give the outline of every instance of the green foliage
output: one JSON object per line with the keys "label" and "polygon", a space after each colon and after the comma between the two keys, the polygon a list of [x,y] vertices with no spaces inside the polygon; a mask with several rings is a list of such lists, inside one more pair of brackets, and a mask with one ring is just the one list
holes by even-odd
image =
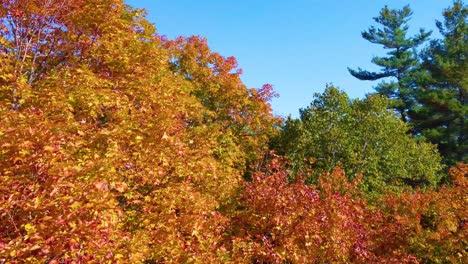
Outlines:
{"label": "green foliage", "polygon": [[316,182],[319,174],[332,171],[335,166],[341,166],[352,179],[362,173],[364,177],[363,184],[369,192],[380,192],[386,189],[399,189],[411,186],[435,186],[439,181],[440,158],[433,145],[412,138],[408,133],[408,126],[387,109],[389,101],[378,95],[373,95],[363,100],[350,100],[346,94],[333,87],[328,87],[323,94],[317,94],[314,100],[308,108],[300,110],[300,119],[288,119],[283,126],[282,134],[273,144],[276,150],[290,158],[292,171],[296,173],[310,169],[312,172],[308,179],[311,182]]}
{"label": "green foliage", "polygon": [[453,6],[444,11],[444,22],[437,22],[437,26],[443,36],[443,40],[435,40],[431,42],[429,47],[422,54],[423,62],[422,67],[428,75],[418,84],[420,85],[416,93],[417,105],[411,110],[411,122],[414,126],[416,135],[425,137],[430,142],[437,144],[446,164],[451,165],[461,161],[468,162],[468,146],[466,134],[468,130],[468,125],[466,121],[468,113],[468,64],[467,60],[468,54],[468,27],[467,23],[468,7],[461,1],[455,1]]}
{"label": "green foliage", "polygon": [[389,9],[387,6],[380,11],[380,15],[374,18],[375,22],[379,23],[383,27],[378,29],[373,26],[367,31],[362,32],[362,37],[372,43],[382,45],[384,49],[389,50],[386,57],[376,57],[372,58],[372,62],[382,68],[381,72],[370,72],[358,68],[358,70],[349,69],[349,72],[355,77],[361,80],[376,80],[391,77],[397,81],[382,82],[375,88],[378,93],[392,99],[391,107],[395,109],[400,115],[403,121],[407,121],[408,110],[414,105],[413,90],[419,74],[417,70],[419,62],[417,56],[413,50],[426,41],[430,35],[430,32],[425,32],[422,28],[418,34],[412,37],[407,37],[408,26],[407,24],[412,14],[411,9],[407,6],[400,10]]}

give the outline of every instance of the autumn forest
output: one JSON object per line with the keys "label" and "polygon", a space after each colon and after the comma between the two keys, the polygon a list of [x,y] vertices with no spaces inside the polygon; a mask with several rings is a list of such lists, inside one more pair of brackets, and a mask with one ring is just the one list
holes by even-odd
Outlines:
{"label": "autumn forest", "polygon": [[241,80],[242,73],[234,57],[227,57],[212,51],[203,37],[194,36],[171,39],[158,34],[155,26],[146,19],[146,11],[130,7],[121,0],[2,0],[0,7],[0,263],[349,263],[468,263],[467,153],[468,27],[467,22],[468,6],[460,0],[448,2],[441,21],[434,21],[442,37],[438,40],[423,30],[411,35],[407,24],[413,12],[408,5],[399,10],[383,7],[374,19],[375,25],[363,30],[361,37],[385,50],[385,56],[368,59],[382,70],[375,72],[359,68],[349,68],[350,78],[380,81],[374,92],[361,99],[352,99],[340,88],[329,85],[295,118],[274,116],[270,103],[277,95],[271,84],[249,89]]}

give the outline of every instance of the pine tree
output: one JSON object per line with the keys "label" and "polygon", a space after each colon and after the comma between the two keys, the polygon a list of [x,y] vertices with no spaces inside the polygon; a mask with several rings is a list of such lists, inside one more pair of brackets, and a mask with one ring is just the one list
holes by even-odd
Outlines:
{"label": "pine tree", "polygon": [[452,165],[459,161],[467,162],[468,145],[466,141],[466,131],[468,131],[468,125],[465,120],[468,112],[468,101],[466,96],[468,87],[468,47],[467,43],[468,35],[468,27],[466,22],[468,13],[468,8],[462,1],[456,0],[452,6],[443,12],[444,22],[438,21],[436,25],[443,36],[443,40],[433,40],[422,55],[423,61],[422,68],[427,71],[428,77],[421,85],[416,96],[418,105],[410,115],[417,134],[425,137],[430,141],[438,145],[439,150],[447,164]]}
{"label": "pine tree", "polygon": [[377,23],[381,24],[383,28],[376,29],[373,25],[366,31],[362,32],[362,37],[372,43],[383,45],[384,49],[389,50],[386,57],[373,57],[372,62],[383,69],[379,72],[371,72],[359,68],[355,70],[348,68],[349,72],[355,77],[361,80],[370,80],[372,81],[387,78],[394,78],[388,82],[384,81],[377,85],[375,88],[378,93],[392,99],[392,106],[400,115],[403,121],[407,121],[408,110],[413,104],[413,92],[415,85],[415,80],[417,75],[415,71],[419,63],[417,56],[414,50],[420,45],[425,42],[431,33],[421,29],[417,35],[410,37],[407,36],[408,26],[407,24],[410,19],[412,12],[409,6],[405,6],[402,10],[390,9],[386,6],[380,12],[380,16],[373,18]]}

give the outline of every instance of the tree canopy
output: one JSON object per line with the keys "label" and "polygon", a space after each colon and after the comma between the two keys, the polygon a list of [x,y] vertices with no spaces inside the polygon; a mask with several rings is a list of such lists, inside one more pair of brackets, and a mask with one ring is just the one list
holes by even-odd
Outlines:
{"label": "tree canopy", "polygon": [[278,119],[272,115],[268,100],[273,94],[269,84],[260,89],[248,89],[240,80],[235,59],[211,52],[204,39],[196,37],[167,40],[157,35],[154,26],[147,21],[142,10],[132,9],[119,0],[99,1],[52,1],[48,0],[20,1],[2,1],[0,12],[1,25],[0,114],[0,174],[1,198],[0,239],[1,261],[6,256],[13,261],[40,262],[69,261],[100,262],[128,261],[135,263],[147,261],[206,262],[219,262],[224,254],[219,247],[227,219],[217,210],[228,203],[238,190],[240,182],[251,161],[264,149]]}
{"label": "tree canopy", "polygon": [[[194,36],[168,39],[158,34],[154,25],[147,20],[145,11],[129,7],[121,0],[3,0],[0,8],[0,263],[324,263],[467,263],[466,231],[468,215],[465,208],[468,166],[461,162],[450,169],[447,185],[439,185],[441,165],[435,146],[425,142],[425,138],[436,141],[424,127],[426,106],[424,94],[418,94],[414,122],[418,137],[411,137],[409,125],[388,109],[388,99],[378,95],[352,100],[343,92],[331,86],[317,96],[310,107],[302,110],[300,119],[283,120],[273,115],[269,100],[277,95],[270,84],[257,88],[247,88],[242,81],[236,59],[213,52],[204,38]],[[432,44],[439,49],[427,49],[424,63],[425,89],[439,89],[434,94],[444,91],[464,91],[463,45],[459,35],[463,10],[456,4],[447,14],[443,29],[446,39]],[[450,113],[460,120],[459,104]]]}
{"label": "tree canopy", "polygon": [[284,123],[283,133],[279,136],[275,147],[279,153],[284,154],[291,159],[291,167],[294,172],[299,172],[308,169],[312,170],[309,181],[316,182],[319,175],[325,172],[330,172],[337,166],[342,167],[350,178],[363,174],[363,185],[370,191],[380,191],[387,188],[401,188],[405,186],[436,186],[439,180],[440,158],[434,146],[413,138],[408,133],[409,127],[392,112],[388,110],[389,103],[387,99],[378,95],[373,95],[361,100],[352,100],[343,92],[331,86],[321,94],[316,94],[315,98],[309,107],[301,110],[299,119],[289,119]]}

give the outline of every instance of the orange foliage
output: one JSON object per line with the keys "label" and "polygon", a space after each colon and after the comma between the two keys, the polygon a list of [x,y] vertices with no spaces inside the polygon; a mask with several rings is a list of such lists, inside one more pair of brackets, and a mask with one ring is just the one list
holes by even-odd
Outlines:
{"label": "orange foliage", "polygon": [[[272,115],[267,96],[246,88],[241,82],[238,73],[231,73],[235,66],[232,58],[225,59],[209,50],[206,43],[198,43],[207,55],[215,59],[216,74],[201,81],[188,78],[172,65],[174,48],[155,34],[155,28],[144,19],[144,12],[128,8],[120,0],[94,1],[12,0],[2,2],[0,9],[0,22],[7,27],[1,33],[0,49],[4,55],[0,60],[0,158],[0,259],[13,263],[34,262],[141,262],[145,261],[168,262],[218,262],[228,254],[220,247],[229,218],[219,210],[228,204],[237,191],[248,162],[256,158],[257,150],[263,150],[277,120]],[[188,57],[200,56],[197,51],[185,47],[180,50]],[[197,65],[196,72],[213,72],[211,65]],[[203,85],[210,88],[208,97],[199,96]]]}

